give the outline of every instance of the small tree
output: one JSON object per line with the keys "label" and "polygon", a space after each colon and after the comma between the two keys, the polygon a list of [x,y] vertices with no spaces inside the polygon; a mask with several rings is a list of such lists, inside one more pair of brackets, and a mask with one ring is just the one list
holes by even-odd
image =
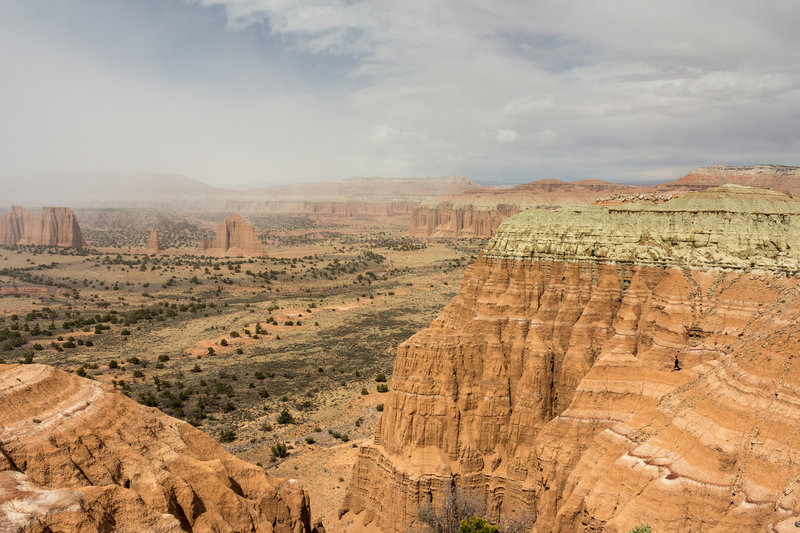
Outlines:
{"label": "small tree", "polygon": [[491,525],[483,518],[473,516],[460,522],[458,533],[499,533],[499,527]]}
{"label": "small tree", "polygon": [[280,424],[295,424],[295,419],[287,409],[283,409],[276,421]]}

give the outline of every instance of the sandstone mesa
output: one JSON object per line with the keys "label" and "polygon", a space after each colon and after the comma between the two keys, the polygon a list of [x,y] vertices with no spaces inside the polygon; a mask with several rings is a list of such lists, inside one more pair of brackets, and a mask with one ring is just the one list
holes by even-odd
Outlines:
{"label": "sandstone mesa", "polygon": [[800,204],[790,195],[731,186],[683,196],[659,206],[628,208],[579,207],[521,213],[504,222],[477,261],[466,270],[460,293],[430,326],[399,346],[391,390],[371,444],[361,448],[341,513],[390,532],[401,532],[414,525],[421,505],[439,506],[454,487],[485,502],[490,520],[513,518],[532,524],[534,532],[625,531],[647,521],[655,531],[793,531],[800,514],[800,442],[794,429],[800,418],[800,366],[796,357],[800,344],[795,325],[800,321],[800,248],[797,242]]}

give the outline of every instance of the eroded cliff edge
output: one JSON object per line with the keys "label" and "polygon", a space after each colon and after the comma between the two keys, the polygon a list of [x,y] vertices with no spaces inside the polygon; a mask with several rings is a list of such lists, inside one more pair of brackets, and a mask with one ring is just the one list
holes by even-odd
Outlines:
{"label": "eroded cliff edge", "polygon": [[454,486],[485,501],[491,520],[512,516],[535,521],[534,531],[624,531],[647,521],[658,531],[789,531],[800,517],[800,438],[795,430],[800,414],[800,341],[795,326],[800,321],[798,203],[789,195],[725,186],[645,209],[582,208],[522,213],[503,223],[481,257],[467,269],[461,291],[430,326],[399,347],[392,386],[372,444],[362,448],[342,511],[387,531],[405,531],[423,504],[441,505],[444,494]]}
{"label": "eroded cliff edge", "polygon": [[262,469],[230,455],[214,440],[184,422],[166,416],[158,410],[141,406],[132,400],[93,381],[42,365],[0,365],[0,531],[28,533],[54,531],[182,532],[187,531],[305,533],[311,531],[308,498],[296,482],[271,478]]}

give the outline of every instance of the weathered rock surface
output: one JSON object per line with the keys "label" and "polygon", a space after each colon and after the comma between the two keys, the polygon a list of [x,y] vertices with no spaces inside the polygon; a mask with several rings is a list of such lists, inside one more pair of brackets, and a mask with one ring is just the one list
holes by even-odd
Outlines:
{"label": "weathered rock surface", "polygon": [[545,179],[509,188],[484,188],[466,191],[457,195],[432,199],[424,202],[412,212],[410,224],[410,235],[424,237],[447,237],[451,238],[470,237],[490,237],[503,220],[525,209],[534,208],[552,208],[557,206],[590,204],[600,198],[639,190],[638,187],[623,185],[597,180],[581,180],[573,182],[566,182],[558,180]]}
{"label": "weathered rock surface", "polygon": [[148,241],[145,248],[145,253],[150,254],[160,254],[162,251],[160,242],[157,230],[152,229],[149,236]]}
{"label": "weathered rock surface", "polygon": [[207,255],[222,257],[256,257],[264,254],[264,247],[258,238],[255,228],[250,224],[242,219],[237,213],[225,218],[216,228],[216,238],[212,241],[204,241],[198,247],[198,252]]}
{"label": "weathered rock surface", "polygon": [[[800,517],[800,439],[796,430],[800,412],[800,338],[795,327],[800,319],[800,248],[795,241],[799,204],[790,196],[729,187],[686,196],[649,209],[569,209],[520,214],[504,223],[479,259],[467,269],[460,293],[430,326],[399,346],[391,389],[372,444],[362,448],[341,513],[354,513],[386,531],[405,531],[425,503],[439,505],[451,485],[486,502],[489,518],[513,517],[535,521],[533,531],[626,531],[646,521],[657,531],[792,531]],[[673,372],[676,358],[682,370]]]}
{"label": "weathered rock surface", "polygon": [[97,383],[44,365],[0,365],[0,425],[0,530],[11,532],[83,531],[152,532],[214,531],[219,532],[310,532],[308,498],[295,482],[271,478],[261,468],[238,459],[224,451],[217,442],[184,422],[169,417],[155,409],[143,407],[132,400]]}
{"label": "weathered rock surface", "polygon": [[678,180],[661,186],[662,189],[672,188],[688,190],[700,190],[725,184],[734,184],[784,192],[800,193],[800,167],[777,165],[761,165],[750,167],[732,167],[717,165],[697,168]]}
{"label": "weathered rock surface", "polygon": [[82,248],[85,244],[78,221],[71,209],[62,207],[43,207],[40,215],[36,216],[19,206],[13,206],[11,210],[0,217],[0,244],[7,245],[38,245]]}
{"label": "weathered rock surface", "polygon": [[601,202],[619,203],[628,202],[660,203],[674,196],[727,184],[741,185],[782,192],[800,193],[800,168],[778,165],[761,165],[753,167],[731,167],[715,165],[696,169],[674,182],[645,187],[618,184],[596,180],[583,180],[572,182],[565,182],[557,180],[540,180],[510,188],[484,188],[465,191],[459,194],[426,200],[411,214],[410,231],[411,236],[456,238],[465,237],[489,237],[505,219],[525,209],[548,208],[573,205],[585,205]]}

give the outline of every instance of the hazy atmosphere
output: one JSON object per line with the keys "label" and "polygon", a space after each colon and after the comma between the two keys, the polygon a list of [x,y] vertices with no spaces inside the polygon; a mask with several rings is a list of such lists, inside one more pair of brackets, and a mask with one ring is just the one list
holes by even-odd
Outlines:
{"label": "hazy atmosphere", "polygon": [[701,164],[796,164],[800,146],[800,69],[798,62],[800,5],[797,1],[550,2],[442,1],[437,2],[230,0],[143,0],[5,1],[0,22],[0,50],[4,80],[0,87],[0,177],[5,183],[41,175],[159,172],[183,174],[212,185],[231,187],[364,176],[426,176],[461,175],[483,182],[517,183],[537,178],[602,178],[635,182],[672,179]]}

